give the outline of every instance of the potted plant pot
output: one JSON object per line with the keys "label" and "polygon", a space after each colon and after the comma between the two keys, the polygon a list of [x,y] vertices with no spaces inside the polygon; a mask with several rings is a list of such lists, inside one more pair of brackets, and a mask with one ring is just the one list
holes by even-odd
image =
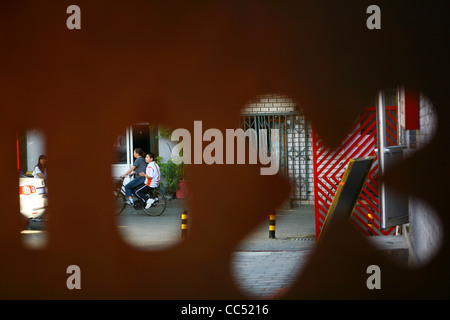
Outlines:
{"label": "potted plant pot", "polygon": [[189,193],[189,185],[187,180],[180,180],[178,184],[178,188],[176,191],[176,198],[179,199],[183,199],[188,197]]}

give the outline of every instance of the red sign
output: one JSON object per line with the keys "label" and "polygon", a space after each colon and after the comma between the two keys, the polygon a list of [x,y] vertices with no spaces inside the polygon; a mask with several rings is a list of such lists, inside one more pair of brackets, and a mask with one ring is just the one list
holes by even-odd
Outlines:
{"label": "red sign", "polygon": [[399,89],[399,99],[400,123],[401,127],[405,130],[420,130],[419,117],[419,94],[413,91],[403,88]]}

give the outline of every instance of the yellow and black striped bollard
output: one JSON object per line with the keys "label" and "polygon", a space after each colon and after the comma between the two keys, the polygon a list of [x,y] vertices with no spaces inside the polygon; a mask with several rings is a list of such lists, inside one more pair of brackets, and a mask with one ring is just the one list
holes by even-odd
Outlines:
{"label": "yellow and black striped bollard", "polygon": [[187,236],[188,226],[188,211],[186,210],[184,210],[181,215],[181,237],[183,238]]}
{"label": "yellow and black striped bollard", "polygon": [[374,218],[372,214],[368,213],[368,222],[367,226],[369,227],[368,233],[370,234],[368,235],[375,235],[375,232],[371,230],[374,230],[374,224],[373,226],[374,220]]}
{"label": "yellow and black striped bollard", "polygon": [[272,214],[270,214],[269,219],[269,238],[275,239],[273,238],[275,238],[276,220],[276,214],[275,212]]}

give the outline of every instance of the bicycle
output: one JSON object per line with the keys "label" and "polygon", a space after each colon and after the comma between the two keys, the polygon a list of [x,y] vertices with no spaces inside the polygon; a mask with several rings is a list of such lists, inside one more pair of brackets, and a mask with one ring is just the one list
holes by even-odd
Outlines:
{"label": "bicycle", "polygon": [[[136,210],[143,210],[147,215],[152,216],[159,216],[165,211],[167,204],[167,198],[163,190],[159,187],[152,189],[148,196],[156,200],[154,202],[147,210],[140,202],[137,198],[133,191],[132,193],[133,199],[135,203],[132,207]],[[123,179],[117,179],[115,185],[114,195],[116,203],[115,216],[121,214],[127,205],[127,199],[125,195],[125,188],[123,185]]]}

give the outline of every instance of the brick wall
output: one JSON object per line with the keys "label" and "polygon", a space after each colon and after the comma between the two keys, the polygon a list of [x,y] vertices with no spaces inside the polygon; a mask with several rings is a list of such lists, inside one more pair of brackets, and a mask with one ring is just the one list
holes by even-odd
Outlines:
{"label": "brick wall", "polygon": [[281,94],[265,94],[257,97],[251,101],[246,106],[243,111],[244,114],[259,113],[280,113],[293,112],[298,111],[298,106],[296,102],[288,97]]}
{"label": "brick wall", "polygon": [[420,132],[418,142],[418,147],[420,148],[424,146],[430,142],[434,135],[437,128],[437,115],[433,106],[430,100],[424,95],[420,93],[419,97],[420,101],[419,103],[420,109],[419,108],[420,125]]}
{"label": "brick wall", "polygon": [[[409,197],[409,235],[411,242],[411,251],[410,249],[411,264],[418,267],[427,264],[436,254],[442,245],[444,232],[443,233],[442,222],[437,214],[432,207],[420,199],[415,197]],[[437,127],[437,115],[431,101],[424,95],[420,93],[420,107],[419,111],[420,123],[420,129],[417,134],[417,149],[421,149],[430,142],[434,135]]]}

